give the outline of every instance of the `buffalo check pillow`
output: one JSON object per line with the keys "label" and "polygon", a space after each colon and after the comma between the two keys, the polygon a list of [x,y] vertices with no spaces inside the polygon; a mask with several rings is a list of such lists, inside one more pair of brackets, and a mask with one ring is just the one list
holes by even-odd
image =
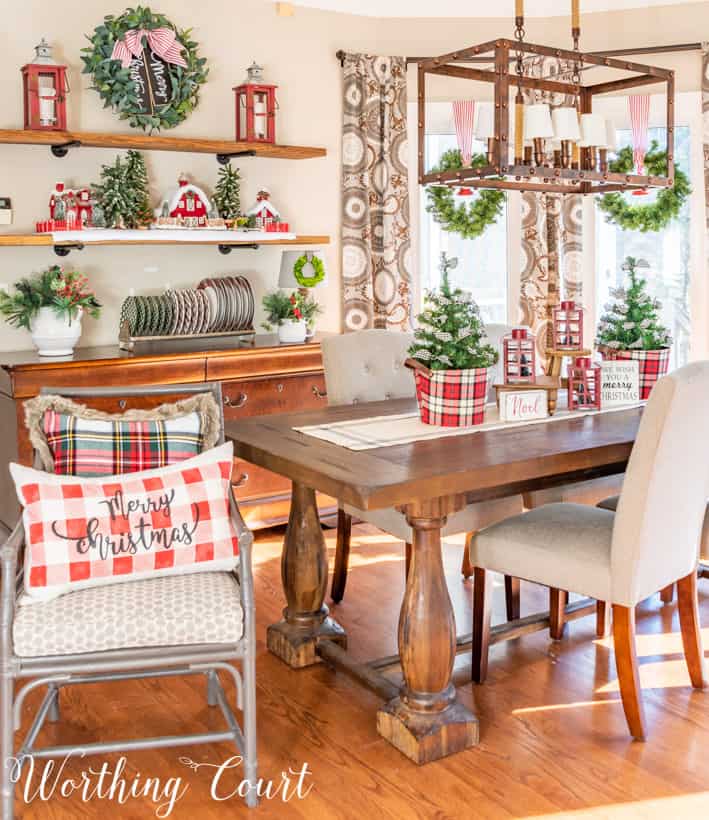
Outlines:
{"label": "buffalo check pillow", "polygon": [[22,508],[26,542],[23,603],[50,599],[81,588],[168,575],[234,569],[238,560],[238,539],[230,515],[230,477],[232,466],[233,444],[227,443],[175,465],[128,475],[87,478],[60,476],[15,464],[9,465]]}

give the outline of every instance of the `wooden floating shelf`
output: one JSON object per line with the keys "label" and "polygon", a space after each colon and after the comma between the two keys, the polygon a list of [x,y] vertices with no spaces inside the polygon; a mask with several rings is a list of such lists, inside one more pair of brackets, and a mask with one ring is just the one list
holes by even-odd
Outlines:
{"label": "wooden floating shelf", "polygon": [[253,156],[282,159],[307,159],[327,156],[326,149],[317,147],[279,145],[193,138],[183,138],[135,133],[117,134],[91,132],[8,129],[0,131],[0,144],[15,144],[48,146],[56,156],[64,156],[69,149],[79,147],[149,150],[214,154],[222,161],[228,161],[229,156]]}

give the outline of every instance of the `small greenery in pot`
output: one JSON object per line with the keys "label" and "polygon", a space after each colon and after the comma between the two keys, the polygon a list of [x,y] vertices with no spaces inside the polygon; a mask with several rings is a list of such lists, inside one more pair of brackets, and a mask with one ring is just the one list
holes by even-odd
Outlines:
{"label": "small greenery in pot", "polygon": [[60,317],[65,318],[69,324],[78,317],[81,308],[93,318],[98,318],[101,306],[93,292],[88,290],[88,279],[77,271],[65,271],[57,264],[35,275],[23,278],[14,284],[14,292],[0,291],[0,312],[11,325],[29,330],[32,321],[43,307],[49,307]]}
{"label": "small greenery in pot", "polygon": [[299,322],[304,321],[308,328],[313,327],[316,316],[322,313],[322,307],[300,291],[290,294],[283,291],[278,290],[267,294],[263,297],[262,304],[267,316],[261,327],[271,332],[275,327],[279,327],[288,321]]}

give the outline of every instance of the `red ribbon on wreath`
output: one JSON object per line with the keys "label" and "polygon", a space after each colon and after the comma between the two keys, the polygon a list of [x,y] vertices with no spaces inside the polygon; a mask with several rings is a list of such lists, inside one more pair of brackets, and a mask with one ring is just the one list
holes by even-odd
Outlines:
{"label": "red ribbon on wreath", "polygon": [[[463,101],[454,101],[452,104],[454,123],[456,134],[457,144],[461,154],[463,165],[466,167],[470,165],[472,154],[472,148],[474,128],[475,108],[475,101],[469,100]],[[459,196],[470,196],[474,192],[469,188],[459,188],[457,192]]]}
{"label": "red ribbon on wreath", "polygon": [[123,68],[128,68],[133,57],[137,57],[142,52],[142,41],[144,36],[150,48],[153,52],[167,62],[187,69],[187,64],[181,54],[181,47],[176,38],[176,34],[172,29],[165,27],[153,29],[128,30],[123,39],[116,42],[111,55],[111,59],[120,60]]}
{"label": "red ribbon on wreath", "polygon": [[[632,135],[633,157],[637,174],[644,174],[644,162],[648,147],[648,142],[650,99],[649,95],[630,95],[629,100],[629,107]],[[633,195],[638,196],[647,195],[647,191],[643,189],[633,190]]]}

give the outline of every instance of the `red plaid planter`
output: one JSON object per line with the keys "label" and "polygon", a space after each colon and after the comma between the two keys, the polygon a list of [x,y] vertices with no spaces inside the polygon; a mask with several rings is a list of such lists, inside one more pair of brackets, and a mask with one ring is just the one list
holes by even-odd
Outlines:
{"label": "red plaid planter", "polygon": [[639,364],[639,377],[640,399],[644,400],[648,398],[653,387],[660,377],[668,372],[670,352],[670,347],[657,350],[615,350],[604,347],[600,349],[604,360],[637,360]]}
{"label": "red plaid planter", "polygon": [[487,367],[465,370],[431,371],[417,364],[414,371],[416,382],[417,397],[422,423],[450,427],[471,426],[484,422],[484,409],[487,395],[488,373]]}

